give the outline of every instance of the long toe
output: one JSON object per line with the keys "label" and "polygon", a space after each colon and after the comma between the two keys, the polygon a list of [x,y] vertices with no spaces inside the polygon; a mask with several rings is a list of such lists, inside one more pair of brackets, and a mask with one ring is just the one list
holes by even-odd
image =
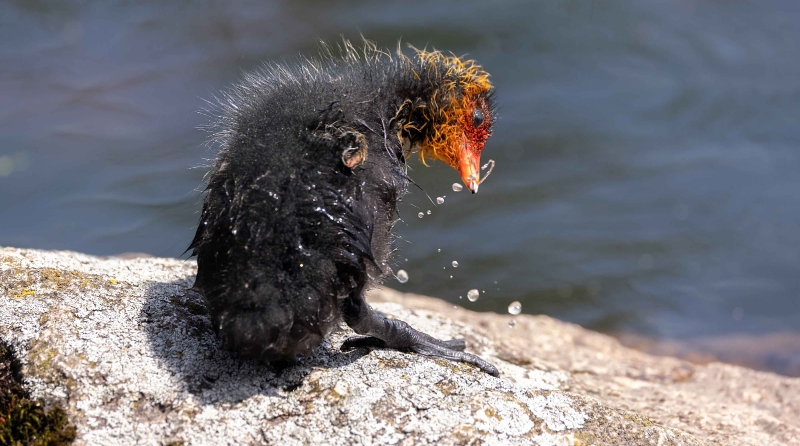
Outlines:
{"label": "long toe", "polygon": [[420,343],[411,347],[411,350],[419,354],[435,357],[439,357],[445,359],[458,362],[462,362],[474,365],[485,372],[493,376],[499,376],[499,372],[496,367],[477,356],[465,352],[447,348],[431,343]]}
{"label": "long toe", "polygon": [[465,340],[461,339],[453,339],[455,340],[445,341],[440,341],[444,347],[446,347],[452,350],[456,350],[461,351],[465,350],[466,346]]}

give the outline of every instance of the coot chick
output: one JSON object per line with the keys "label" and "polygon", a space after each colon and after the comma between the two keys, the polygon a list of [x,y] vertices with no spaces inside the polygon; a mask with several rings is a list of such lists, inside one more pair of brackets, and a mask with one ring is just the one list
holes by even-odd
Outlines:
{"label": "coot chick", "polygon": [[475,194],[480,183],[480,155],[491,129],[495,112],[488,75],[477,63],[435,51],[415,50],[413,57],[385,53],[368,41],[360,51],[346,41],[337,53],[324,45],[322,58],[301,60],[296,66],[272,65],[245,76],[243,81],[225,92],[212,112],[216,117],[212,142],[219,146],[219,153],[206,177],[207,191],[197,232],[189,247],[197,257],[198,271],[194,288],[206,296],[215,329],[228,348],[277,366],[310,354],[342,319],[359,335],[344,342],[343,350],[363,346],[397,349],[469,363],[495,376],[498,369],[476,356],[464,352],[464,340],[442,341],[415,330],[403,321],[386,319],[370,309],[363,293],[392,272],[389,263],[397,206],[411,182],[406,173],[406,158],[415,150],[422,159],[440,159],[457,170],[466,186]]}

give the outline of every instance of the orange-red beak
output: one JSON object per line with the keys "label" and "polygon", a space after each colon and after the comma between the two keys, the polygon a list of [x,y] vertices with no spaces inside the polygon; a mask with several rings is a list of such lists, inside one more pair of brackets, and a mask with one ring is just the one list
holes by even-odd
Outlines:
{"label": "orange-red beak", "polygon": [[463,182],[473,194],[477,193],[480,182],[480,153],[473,148],[466,137],[463,137],[458,159],[458,170]]}

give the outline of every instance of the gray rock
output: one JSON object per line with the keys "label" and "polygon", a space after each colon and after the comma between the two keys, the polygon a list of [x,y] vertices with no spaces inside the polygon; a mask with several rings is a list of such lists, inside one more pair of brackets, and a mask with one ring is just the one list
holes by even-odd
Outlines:
{"label": "gray rock", "polygon": [[64,407],[78,431],[77,444],[161,444],[179,440],[187,444],[403,444],[653,444],[800,444],[800,380],[723,364],[697,366],[671,358],[654,357],[623,347],[612,338],[543,316],[514,316],[518,324],[511,329],[508,316],[456,309],[441,300],[376,289],[370,299],[376,309],[442,339],[466,337],[469,349],[499,366],[501,378],[490,377],[471,366],[392,351],[339,352],[338,347],[352,332],[344,326],[310,358],[279,372],[252,362],[238,360],[220,348],[209,323],[202,297],[188,290],[196,269],[195,262],[161,258],[105,259],[83,254],[0,248],[0,339],[14,346],[22,363],[25,382],[33,396]]}

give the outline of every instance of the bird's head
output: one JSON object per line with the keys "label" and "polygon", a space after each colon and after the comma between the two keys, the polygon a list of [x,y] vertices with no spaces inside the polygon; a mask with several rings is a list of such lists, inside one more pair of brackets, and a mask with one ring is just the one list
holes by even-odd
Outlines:
{"label": "bird's head", "polygon": [[397,116],[403,116],[398,135],[408,150],[416,149],[423,163],[429,158],[442,160],[458,171],[464,184],[475,194],[481,181],[480,157],[485,144],[492,132],[492,125],[495,119],[495,109],[492,96],[493,89],[488,79],[489,74],[473,61],[445,55],[438,51],[416,50],[415,59],[408,59],[411,94],[400,107]]}

